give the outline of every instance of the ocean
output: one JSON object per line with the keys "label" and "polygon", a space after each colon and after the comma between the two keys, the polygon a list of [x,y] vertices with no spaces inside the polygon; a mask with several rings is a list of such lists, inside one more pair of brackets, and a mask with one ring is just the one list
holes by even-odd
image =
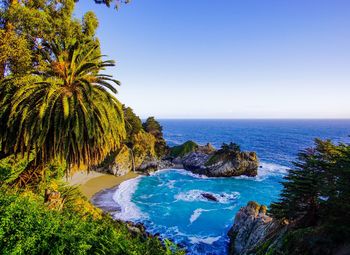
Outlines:
{"label": "ocean", "polygon": [[[227,233],[233,223],[236,212],[250,200],[267,205],[278,199],[282,187],[280,183],[293,164],[299,151],[312,146],[315,138],[330,139],[336,143],[342,142],[350,143],[350,120],[160,120],[165,138],[170,146],[181,144],[189,139],[201,144],[210,143],[218,149],[222,143],[234,142],[240,145],[242,150],[255,151],[260,159],[260,166],[257,177],[210,178],[193,174],[183,170],[168,169],[159,171],[149,176],[139,177],[122,183],[113,196],[114,201],[122,207],[122,211],[114,215],[115,218],[143,223],[149,232],[171,240],[186,248],[189,254],[226,254],[228,242]],[[206,201],[200,194],[204,192],[212,193],[219,202]]]}

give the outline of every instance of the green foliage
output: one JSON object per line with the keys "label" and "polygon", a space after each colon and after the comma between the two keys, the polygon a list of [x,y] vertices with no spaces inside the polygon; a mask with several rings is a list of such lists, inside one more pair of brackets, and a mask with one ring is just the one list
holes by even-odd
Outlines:
{"label": "green foliage", "polygon": [[317,229],[313,227],[295,229],[290,229],[289,231],[281,233],[278,237],[278,241],[276,243],[276,239],[269,239],[264,242],[254,249],[253,254],[260,255],[278,255],[282,254],[295,255],[304,255],[325,254],[323,255],[331,254],[335,254],[331,251],[337,246],[330,239],[326,237],[319,234]]}
{"label": "green foliage", "polygon": [[66,208],[64,211],[50,210],[45,206],[42,199],[32,193],[28,193],[18,194],[7,190],[1,189],[0,196],[0,249],[2,254],[124,254],[141,254],[184,254],[176,249],[173,253],[170,249],[171,244],[167,244],[168,251],[157,238],[145,237],[139,234],[131,234],[124,223],[116,222],[106,215],[100,219],[94,219],[90,217],[83,218],[78,214]]}
{"label": "green foliage", "polygon": [[215,164],[220,161],[225,161],[230,159],[236,157],[237,154],[241,152],[240,146],[238,144],[230,142],[229,144],[223,143],[220,149],[215,152],[208,160],[205,165],[209,166]]}
{"label": "green foliage", "polygon": [[97,28],[99,24],[98,20],[95,14],[91,11],[90,11],[86,13],[85,12],[82,23],[82,32],[89,38],[91,38],[95,36],[95,33]]}
{"label": "green foliage", "polygon": [[[109,92],[117,93],[114,85],[120,84],[110,76],[100,73],[107,67],[115,66],[113,61],[102,61],[98,39],[94,37],[99,22],[93,12],[87,12],[81,22],[73,18],[75,0],[46,1],[42,0],[29,1],[3,0],[0,4],[0,186],[0,254],[146,254],[184,254],[167,241],[163,244],[159,239],[136,233],[131,233],[124,223],[113,221],[109,216],[102,216],[100,211],[83,198],[76,188],[62,185],[61,181],[64,171],[82,165],[89,167],[98,163],[112,151],[118,150],[125,134],[122,104]],[[141,121],[132,123],[132,135],[137,143],[136,151],[150,145],[154,155],[154,136],[141,130]],[[8,184],[18,179],[24,179],[22,193],[18,193],[13,189],[9,190]],[[157,137],[160,149],[165,143],[160,132]],[[36,182],[27,183],[34,175]],[[111,1],[102,1],[108,5]],[[45,200],[43,195],[45,189]]]}
{"label": "green foliage", "polygon": [[158,121],[156,121],[154,117],[150,117],[143,123],[143,127],[146,132],[150,133],[156,137],[157,138],[161,138],[163,136],[162,132],[162,128]]}
{"label": "green foliage", "polygon": [[223,143],[220,150],[224,153],[236,153],[241,151],[240,146],[238,144],[230,142],[229,144]]}
{"label": "green foliage", "polygon": [[271,204],[271,213],[278,219],[286,219],[300,228],[315,226],[321,229],[324,234],[334,241],[339,242],[345,241],[346,237],[350,236],[350,146],[343,144],[336,145],[329,141],[315,140],[316,147],[300,152],[299,157],[299,161],[294,163],[296,169],[290,170],[283,183],[284,188],[279,201]]}
{"label": "green foliage", "polygon": [[67,43],[61,42],[47,44],[45,49],[46,59],[50,64],[51,68],[38,76],[37,80],[16,88],[12,95],[8,93],[13,84],[11,79],[6,79],[0,89],[0,94],[7,100],[1,101],[0,106],[6,104],[5,108],[10,106],[9,113],[1,114],[0,119],[7,124],[7,128],[1,131],[0,140],[2,147],[5,151],[14,148],[14,153],[30,154],[33,150],[42,165],[57,160],[67,162],[67,166],[96,164],[102,160],[112,149],[116,149],[124,135],[123,114],[120,104],[116,98],[105,89],[117,92],[109,82],[120,84],[108,75],[98,73],[105,68],[114,65],[114,61],[102,61],[96,53],[98,46],[93,42],[80,43],[75,41]]}
{"label": "green foliage", "polygon": [[[32,164],[35,159],[34,154],[30,154],[30,158],[23,158],[15,155],[11,155],[0,160],[0,186],[5,185],[11,184],[17,179],[18,179],[21,174],[26,171],[28,165]],[[47,182],[54,180],[63,178],[66,168],[65,164],[62,164],[56,161],[54,161],[44,166],[43,170],[44,174],[42,181]]]}
{"label": "green foliage", "polygon": [[147,157],[152,158],[156,157],[156,138],[151,134],[147,133],[143,131],[140,131],[140,132],[134,135],[133,139],[134,143],[132,149],[132,150],[134,154],[134,158],[136,167],[138,167],[146,158]]}
{"label": "green foliage", "polygon": [[142,126],[142,122],[140,118],[134,113],[132,108],[128,107],[125,107],[125,105],[123,105],[124,119],[125,123],[126,135],[125,143],[128,144],[129,147],[132,147],[134,142],[133,139],[134,135],[135,135],[141,131],[143,127]]}
{"label": "green foliage", "polygon": [[169,149],[163,137],[162,126],[158,123],[160,122],[156,121],[154,117],[150,117],[143,123],[143,127],[145,131],[151,134],[156,138],[156,142],[155,147],[156,155],[160,158],[166,155],[167,154]]}
{"label": "green foliage", "polygon": [[199,146],[195,142],[191,141],[188,141],[184,143],[184,144],[172,147],[171,149],[170,147],[170,156],[175,158],[177,157],[181,157],[189,153],[197,150]]}
{"label": "green foliage", "polygon": [[26,169],[29,160],[21,158],[17,158],[13,155],[7,157],[0,160],[0,185],[3,184],[7,184],[12,182],[16,179],[17,179],[20,174]]}
{"label": "green foliage", "polygon": [[45,70],[48,64],[44,61],[40,52],[43,44],[57,40],[65,40],[75,38],[79,40],[86,40],[84,39],[96,40],[93,37],[98,24],[96,17],[90,11],[84,16],[83,23],[73,18],[73,13],[75,4],[75,0],[49,1],[40,0],[32,1],[11,1],[1,0],[0,17],[0,79],[5,76],[12,75],[21,75],[32,72],[33,70],[38,71]]}

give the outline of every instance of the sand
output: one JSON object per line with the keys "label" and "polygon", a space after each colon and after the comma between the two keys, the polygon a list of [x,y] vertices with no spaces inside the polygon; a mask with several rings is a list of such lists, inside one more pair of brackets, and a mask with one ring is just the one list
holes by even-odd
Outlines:
{"label": "sand", "polygon": [[126,175],[120,176],[116,176],[108,174],[98,173],[100,172],[90,171],[89,173],[81,171],[80,172],[76,172],[73,176],[68,178],[68,183],[71,185],[78,185],[82,193],[89,199],[95,194],[100,191],[106,189],[112,188],[129,179],[135,178],[140,175],[136,174],[138,173],[130,172]]}

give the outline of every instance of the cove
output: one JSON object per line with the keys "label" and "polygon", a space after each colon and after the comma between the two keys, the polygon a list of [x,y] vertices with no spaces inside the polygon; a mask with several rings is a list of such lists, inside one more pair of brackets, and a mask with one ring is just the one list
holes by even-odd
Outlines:
{"label": "cove", "polygon": [[[211,178],[193,174],[184,170],[169,169],[159,171],[149,176],[143,176],[123,182],[113,195],[113,200],[121,206],[121,211],[112,215],[116,219],[128,220],[143,223],[148,231],[153,234],[158,234],[163,238],[169,239],[180,245],[185,247],[189,254],[226,254],[227,250],[228,239],[226,235],[233,222],[236,212],[250,200],[254,200],[267,205],[278,198],[281,188],[280,182],[287,171],[287,167],[275,164],[262,163],[257,177]],[[204,197],[202,193],[208,193],[215,197],[217,201],[213,201]]]}

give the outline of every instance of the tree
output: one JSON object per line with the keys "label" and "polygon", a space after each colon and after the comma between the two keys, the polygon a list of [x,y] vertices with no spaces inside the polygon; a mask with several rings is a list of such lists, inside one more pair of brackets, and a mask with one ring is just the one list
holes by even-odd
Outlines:
{"label": "tree", "polygon": [[69,42],[56,42],[47,44],[43,53],[50,68],[36,75],[24,85],[18,86],[11,94],[7,93],[15,87],[11,79],[6,79],[0,89],[0,95],[6,96],[8,102],[3,102],[9,110],[9,115],[4,114],[0,115],[0,119],[6,123],[7,129],[1,130],[0,139],[2,150],[11,150],[12,146],[15,154],[30,155],[33,151],[36,155],[36,164],[43,165],[57,159],[67,163],[68,167],[84,165],[89,166],[99,163],[112,150],[117,149],[125,134],[123,115],[121,104],[108,90],[116,94],[116,90],[111,83],[120,84],[110,76],[99,73],[107,67],[114,66],[114,61],[102,61],[97,44],[92,41],[83,42],[71,41]]}
{"label": "tree", "polygon": [[223,152],[221,153],[236,153],[241,151],[240,146],[238,144],[230,142],[229,144],[223,143],[220,150]]}
{"label": "tree", "polygon": [[132,140],[134,136],[142,130],[142,122],[140,118],[134,113],[132,108],[128,107],[125,107],[125,105],[123,105],[124,118],[125,124],[126,134],[126,138],[125,143],[127,143],[129,147],[133,147],[132,146],[133,141]]}
{"label": "tree", "polygon": [[97,18],[93,12],[87,12],[84,16],[82,22],[73,18],[73,13],[75,4],[74,0],[49,1],[41,0],[32,1],[10,0],[1,0],[0,7],[0,80],[6,76],[13,75],[22,75],[34,70],[41,70],[47,68],[46,63],[42,58],[41,51],[44,43],[56,40],[75,39],[79,40],[88,39],[94,40],[98,43],[97,39],[93,37],[98,24]]}
{"label": "tree", "polygon": [[162,157],[167,154],[167,153],[169,149],[163,137],[162,126],[158,123],[160,122],[156,121],[154,117],[150,117],[143,123],[143,127],[145,131],[151,134],[156,137],[156,143],[155,147],[156,153],[158,157]]}
{"label": "tree", "polygon": [[316,146],[313,148],[307,149],[298,154],[298,161],[294,163],[296,169],[290,170],[283,183],[283,189],[280,200],[271,204],[271,212],[274,217],[278,219],[286,219],[298,227],[322,226],[329,236],[338,240],[344,240],[345,237],[350,235],[350,145],[341,144],[337,145],[328,140],[322,141],[317,139],[315,142]]}
{"label": "tree", "polygon": [[150,133],[156,137],[157,138],[159,138],[163,136],[162,129],[162,127],[157,120],[156,121],[154,117],[148,117],[144,123],[143,122],[143,127],[146,132]]}

